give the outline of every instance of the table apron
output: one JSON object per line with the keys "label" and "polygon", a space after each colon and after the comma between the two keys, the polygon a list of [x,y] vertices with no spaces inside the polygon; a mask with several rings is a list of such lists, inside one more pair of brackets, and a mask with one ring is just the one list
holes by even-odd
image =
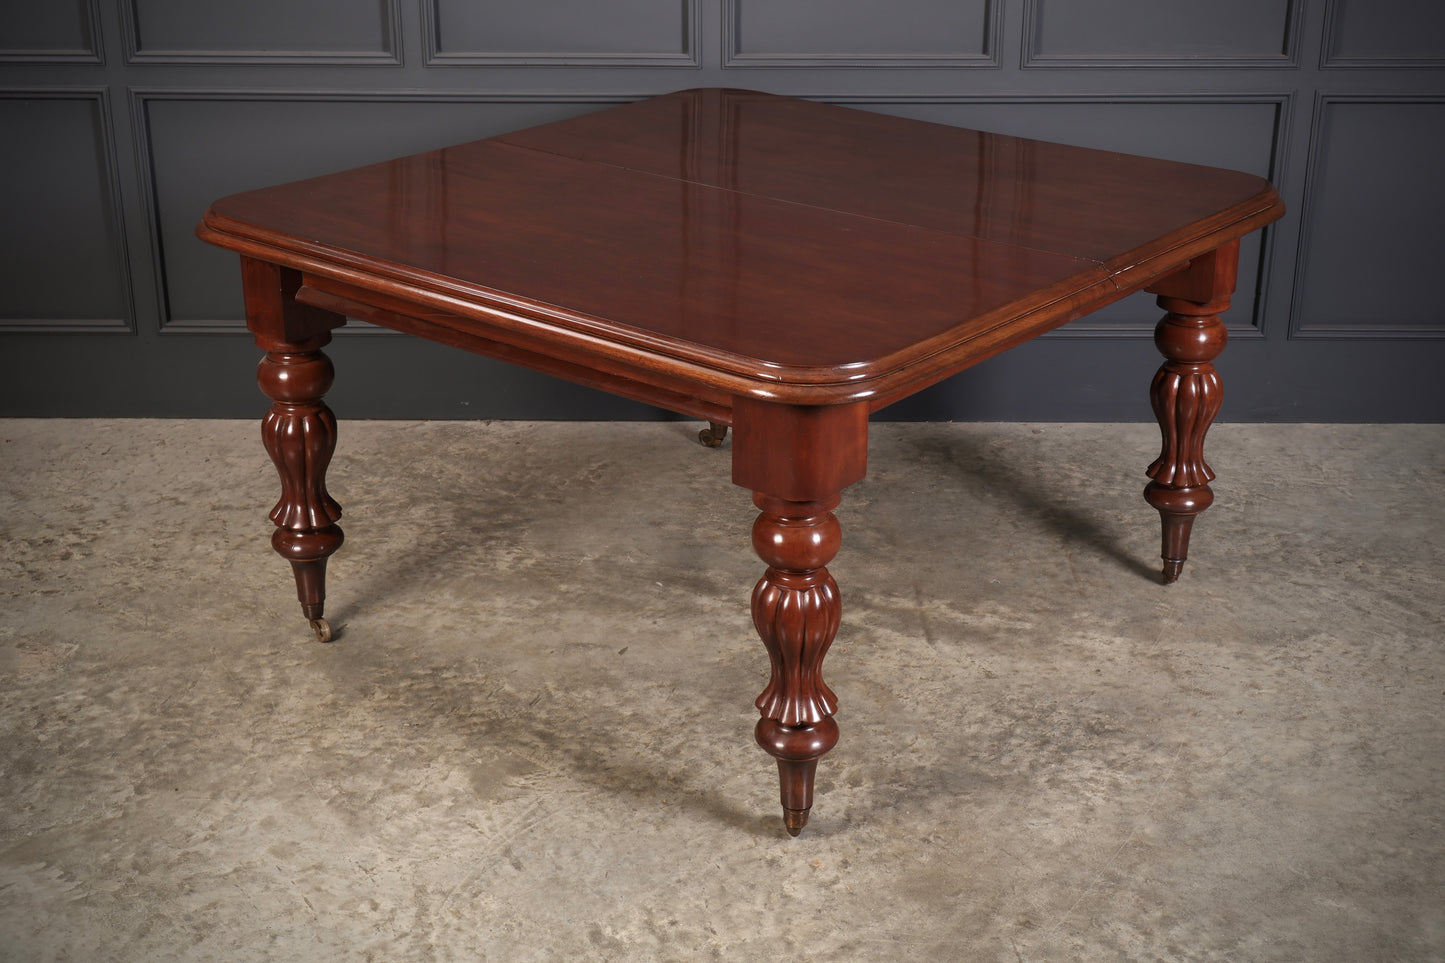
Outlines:
{"label": "table apron", "polygon": [[732,424],[731,393],[640,365],[612,359],[608,371],[562,356],[556,343],[498,327],[484,335],[462,328],[476,328],[476,319],[451,315],[399,299],[389,308],[368,302],[394,300],[366,291],[367,302],[336,292],[337,283],[306,274],[295,300],[313,306],[574,382],[681,414],[721,424]]}

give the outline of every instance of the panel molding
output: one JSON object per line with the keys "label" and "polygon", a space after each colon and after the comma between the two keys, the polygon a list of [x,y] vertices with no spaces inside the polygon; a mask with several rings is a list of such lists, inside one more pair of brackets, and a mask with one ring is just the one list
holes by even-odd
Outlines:
{"label": "panel molding", "polygon": [[103,42],[98,0],[85,0],[86,24],[90,44],[88,48],[35,49],[17,48],[0,49],[0,63],[104,64]]}
{"label": "panel molding", "polygon": [[1324,23],[1319,60],[1320,68],[1436,68],[1445,67],[1445,57],[1374,56],[1370,57],[1353,57],[1333,54],[1333,50],[1337,48],[1344,19],[1340,12],[1346,0],[1325,0]]}
{"label": "panel molding", "polygon": [[[164,336],[248,333],[243,319],[172,319],[166,275],[148,104],[163,101],[360,103],[461,103],[494,104],[559,103],[618,105],[642,99],[649,94],[519,92],[515,93],[482,93],[470,91],[393,91],[383,90],[319,92],[311,89],[239,88],[181,88],[129,87],[131,119],[135,137],[135,153],[150,242],[150,252],[160,333]],[[334,333],[346,337],[400,334],[390,329],[353,319]]]}
{"label": "panel molding", "polygon": [[1215,56],[1137,55],[1125,56],[1103,55],[1049,55],[1042,52],[1043,25],[1042,20],[1044,0],[1023,0],[1023,23],[1024,33],[1020,63],[1021,68],[1205,68],[1238,67],[1294,68],[1298,66],[1298,49],[1304,0],[1287,0],[1284,35],[1281,39],[1281,51],[1278,55],[1258,56]]}
{"label": "panel molding", "polygon": [[1320,167],[1328,129],[1328,106],[1335,104],[1361,103],[1392,104],[1445,104],[1445,94],[1395,94],[1335,93],[1320,91],[1316,95],[1311,125],[1311,141],[1305,176],[1305,185],[1288,322],[1288,337],[1293,340],[1395,341],[1404,340],[1431,341],[1445,339],[1445,324],[1400,326],[1360,326],[1334,325],[1309,327],[1301,316],[1308,267],[1309,247],[1321,184]]}
{"label": "panel molding", "polygon": [[440,19],[436,7],[438,0],[420,0],[425,66],[644,66],[701,68],[701,0],[677,0],[681,6],[684,23],[681,49],[676,53],[656,54],[622,51],[605,53],[556,51],[514,52],[464,51],[452,52],[442,51],[440,41]]}
{"label": "panel molding", "polygon": [[201,49],[147,50],[142,48],[137,0],[119,0],[126,62],[130,64],[217,65],[353,65],[402,66],[401,44],[401,13],[398,0],[381,0],[385,33],[383,49],[378,50],[340,51],[314,50],[260,51],[236,51]]}
{"label": "panel molding", "polygon": [[134,334],[136,313],[130,251],[121,195],[119,166],[109,99],[109,88],[102,86],[77,86],[73,87],[0,88],[0,99],[32,99],[89,101],[98,105],[103,162],[102,181],[108,210],[115,235],[114,242],[120,265],[122,304],[125,315],[119,318],[37,319],[0,319],[0,333]]}
{"label": "panel molding", "polygon": [[1002,0],[984,0],[985,17],[984,50],[980,53],[964,53],[944,55],[928,54],[882,54],[830,53],[750,54],[741,51],[741,0],[722,0],[722,39],[724,68],[825,67],[869,68],[998,68],[1002,34]]}
{"label": "panel molding", "polygon": [[[1272,104],[1276,108],[1267,177],[1283,195],[1279,179],[1280,172],[1286,170],[1289,124],[1294,98],[1294,91],[1257,91],[1222,94],[1013,94],[945,95],[794,94],[809,99],[850,106],[901,104],[935,104],[956,105],[991,104],[1048,104],[1071,103],[1105,105],[1121,103],[1174,104]],[[1275,252],[1276,223],[1262,229],[1258,267],[1248,323],[1229,325],[1229,337],[1238,340],[1261,340],[1265,337],[1264,306],[1268,302]],[[1096,322],[1090,323],[1086,317],[1044,334],[1043,338],[1072,339],[1152,339],[1155,321],[1140,325]]]}

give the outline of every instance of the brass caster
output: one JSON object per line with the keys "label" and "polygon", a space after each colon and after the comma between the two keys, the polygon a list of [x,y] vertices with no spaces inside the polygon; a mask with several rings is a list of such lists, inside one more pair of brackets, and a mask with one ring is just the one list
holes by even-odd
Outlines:
{"label": "brass caster", "polygon": [[808,821],[809,810],[793,810],[784,808],[784,820],[785,828],[790,836],[797,837]]}
{"label": "brass caster", "polygon": [[332,630],[328,622],[323,618],[311,619],[309,623],[319,642],[325,643],[331,641],[332,637]]}
{"label": "brass caster", "polygon": [[708,427],[699,431],[698,440],[704,447],[716,448],[722,445],[727,435],[728,429],[726,425],[710,422]]}

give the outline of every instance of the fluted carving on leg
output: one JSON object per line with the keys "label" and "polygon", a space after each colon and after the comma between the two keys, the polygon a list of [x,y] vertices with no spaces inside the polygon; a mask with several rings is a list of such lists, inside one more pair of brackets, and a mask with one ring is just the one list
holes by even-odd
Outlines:
{"label": "fluted carving on leg", "polygon": [[837,585],[825,566],[835,556],[841,543],[841,529],[832,511],[839,501],[837,496],[822,502],[793,502],[757,494],[754,501],[762,511],[753,527],[753,547],[768,567],[752,594],[753,622],[769,653],[771,668],[770,682],[756,701],[761,716],[754,733],[759,744],[778,760],[785,825],[789,833],[796,836],[806,823],[811,804],[817,760],[837,744],[838,728],[832,717],[836,709],[836,698],[822,678],[822,663],[841,621],[841,600]]}
{"label": "fluted carving on leg", "polygon": [[323,640],[330,636],[323,620],[326,559],[340,547],[344,537],[338,524],[342,508],[326,491],[325,474],[336,445],[337,430],[334,416],[322,399],[334,380],[333,364],[318,348],[306,350],[269,351],[258,366],[258,384],[274,403],[262,422],[262,440],[280,476],[282,494],[269,516],[277,527],[271,540],[274,549],[291,563],[303,612]]}
{"label": "fluted carving on leg", "polygon": [[1205,437],[1222,405],[1223,387],[1212,362],[1227,344],[1227,330],[1218,314],[1227,308],[1227,300],[1200,304],[1175,298],[1159,297],[1158,304],[1169,312],[1156,327],[1155,344],[1166,359],[1151,384],[1151,403],[1162,434],[1162,452],[1146,471],[1151,480],[1144,493],[1147,501],[1160,512],[1163,526],[1162,548],[1163,580],[1166,584],[1177,580],[1185,562],[1193,519],[1212,504],[1214,496],[1208,483],[1216,477],[1204,458]]}

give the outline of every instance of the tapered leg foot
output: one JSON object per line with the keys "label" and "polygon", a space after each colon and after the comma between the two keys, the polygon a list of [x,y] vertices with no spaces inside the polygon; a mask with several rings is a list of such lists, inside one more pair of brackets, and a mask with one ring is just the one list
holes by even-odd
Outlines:
{"label": "tapered leg foot", "polygon": [[762,718],[755,728],[755,738],[761,747],[776,757],[780,781],[780,800],[783,810],[785,827],[791,836],[797,836],[806,824],[812,807],[815,776],[819,758],[837,744],[838,727],[830,717],[815,726],[787,727],[772,719]]}
{"label": "tapered leg foot", "polygon": [[784,809],[784,822],[787,833],[793,837],[799,836],[802,830],[807,825],[809,810],[798,810]]}
{"label": "tapered leg foot", "polygon": [[1160,512],[1162,524],[1162,582],[1167,585],[1178,580],[1186,560],[1190,534],[1195,517],[1212,504],[1213,492],[1206,484],[1190,489],[1174,489],[1151,482],[1145,489],[1145,499]]}

